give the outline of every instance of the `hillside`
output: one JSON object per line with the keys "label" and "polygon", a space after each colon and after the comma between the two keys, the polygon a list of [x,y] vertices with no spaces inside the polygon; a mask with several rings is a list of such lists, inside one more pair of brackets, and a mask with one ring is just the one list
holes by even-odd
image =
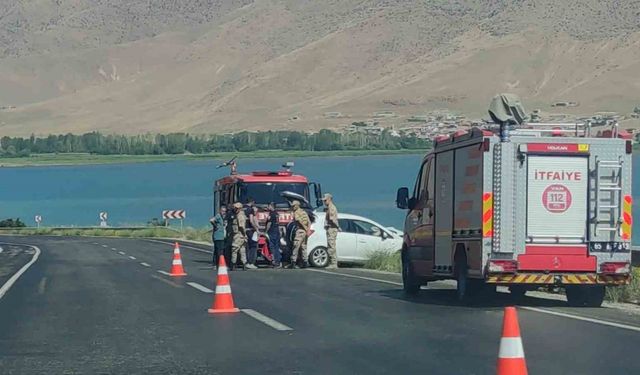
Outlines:
{"label": "hillside", "polygon": [[[548,110],[553,101],[578,101],[580,106],[569,110],[579,114],[600,111],[630,112],[640,99],[640,1],[590,0],[571,5],[549,0],[471,1],[335,0],[313,1],[289,0],[4,0],[0,6],[0,133],[8,136],[97,130],[120,133],[166,132],[171,131],[216,132],[249,129],[309,129],[339,126],[352,121],[369,119],[375,111],[389,110],[401,115],[421,114],[430,109],[446,107],[474,116],[483,115],[491,95],[504,91],[520,94],[528,107]],[[325,118],[326,112],[340,112],[344,118]]]}

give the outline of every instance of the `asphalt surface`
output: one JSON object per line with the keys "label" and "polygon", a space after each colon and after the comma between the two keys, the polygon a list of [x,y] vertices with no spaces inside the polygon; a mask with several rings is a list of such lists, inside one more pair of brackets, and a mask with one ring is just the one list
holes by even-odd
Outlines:
{"label": "asphalt surface", "polygon": [[[511,303],[507,294],[497,294],[487,301],[470,306],[456,305],[452,289],[436,284],[413,299],[405,298],[400,290],[398,276],[352,269],[337,272],[265,269],[231,273],[232,291],[238,308],[255,310],[269,325],[244,312],[228,315],[210,315],[205,311],[212,305],[215,274],[209,264],[211,256],[198,246],[182,246],[183,263],[188,276],[174,279],[157,271],[170,271],[172,245],[144,240],[93,238],[0,237],[0,285],[33,258],[34,249],[26,246],[9,246],[4,243],[36,245],[42,253],[0,300],[0,373],[5,374],[418,374],[494,374],[502,321],[502,307]],[[518,310],[529,374],[640,374],[640,363],[633,358],[640,343],[640,315],[615,309],[571,309],[562,301],[528,297]],[[11,264],[8,249],[13,249]],[[569,316],[551,315],[548,311]],[[594,321],[579,320],[582,316]]]}

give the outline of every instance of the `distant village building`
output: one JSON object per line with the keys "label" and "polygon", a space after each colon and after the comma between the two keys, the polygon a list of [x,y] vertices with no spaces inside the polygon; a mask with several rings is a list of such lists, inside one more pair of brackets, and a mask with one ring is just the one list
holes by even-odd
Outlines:
{"label": "distant village building", "polygon": [[578,102],[568,101],[560,101],[551,104],[552,107],[575,107],[579,106],[579,104]]}

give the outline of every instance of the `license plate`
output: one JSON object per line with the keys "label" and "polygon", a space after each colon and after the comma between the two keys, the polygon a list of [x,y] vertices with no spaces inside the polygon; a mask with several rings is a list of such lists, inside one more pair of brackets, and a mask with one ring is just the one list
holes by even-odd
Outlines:
{"label": "license plate", "polygon": [[590,242],[590,251],[597,252],[607,252],[626,251],[630,251],[630,243],[626,242]]}

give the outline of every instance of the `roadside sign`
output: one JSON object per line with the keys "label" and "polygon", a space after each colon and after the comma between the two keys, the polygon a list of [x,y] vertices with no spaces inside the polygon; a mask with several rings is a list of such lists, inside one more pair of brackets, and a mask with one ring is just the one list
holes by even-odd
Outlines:
{"label": "roadside sign", "polygon": [[42,216],[40,215],[35,215],[34,220],[36,222],[38,229],[40,226],[41,221],[42,223]]}
{"label": "roadside sign", "polygon": [[163,210],[162,215],[164,219],[182,219],[186,218],[186,210]]}
{"label": "roadside sign", "polygon": [[181,231],[183,227],[183,219],[186,218],[186,210],[163,210],[162,212],[162,216],[165,221],[166,226],[168,226],[168,220],[173,219],[179,219],[180,221],[181,227]]}
{"label": "roadside sign", "polygon": [[107,220],[108,216],[107,212],[101,212],[99,213],[100,225],[102,227],[107,227]]}

